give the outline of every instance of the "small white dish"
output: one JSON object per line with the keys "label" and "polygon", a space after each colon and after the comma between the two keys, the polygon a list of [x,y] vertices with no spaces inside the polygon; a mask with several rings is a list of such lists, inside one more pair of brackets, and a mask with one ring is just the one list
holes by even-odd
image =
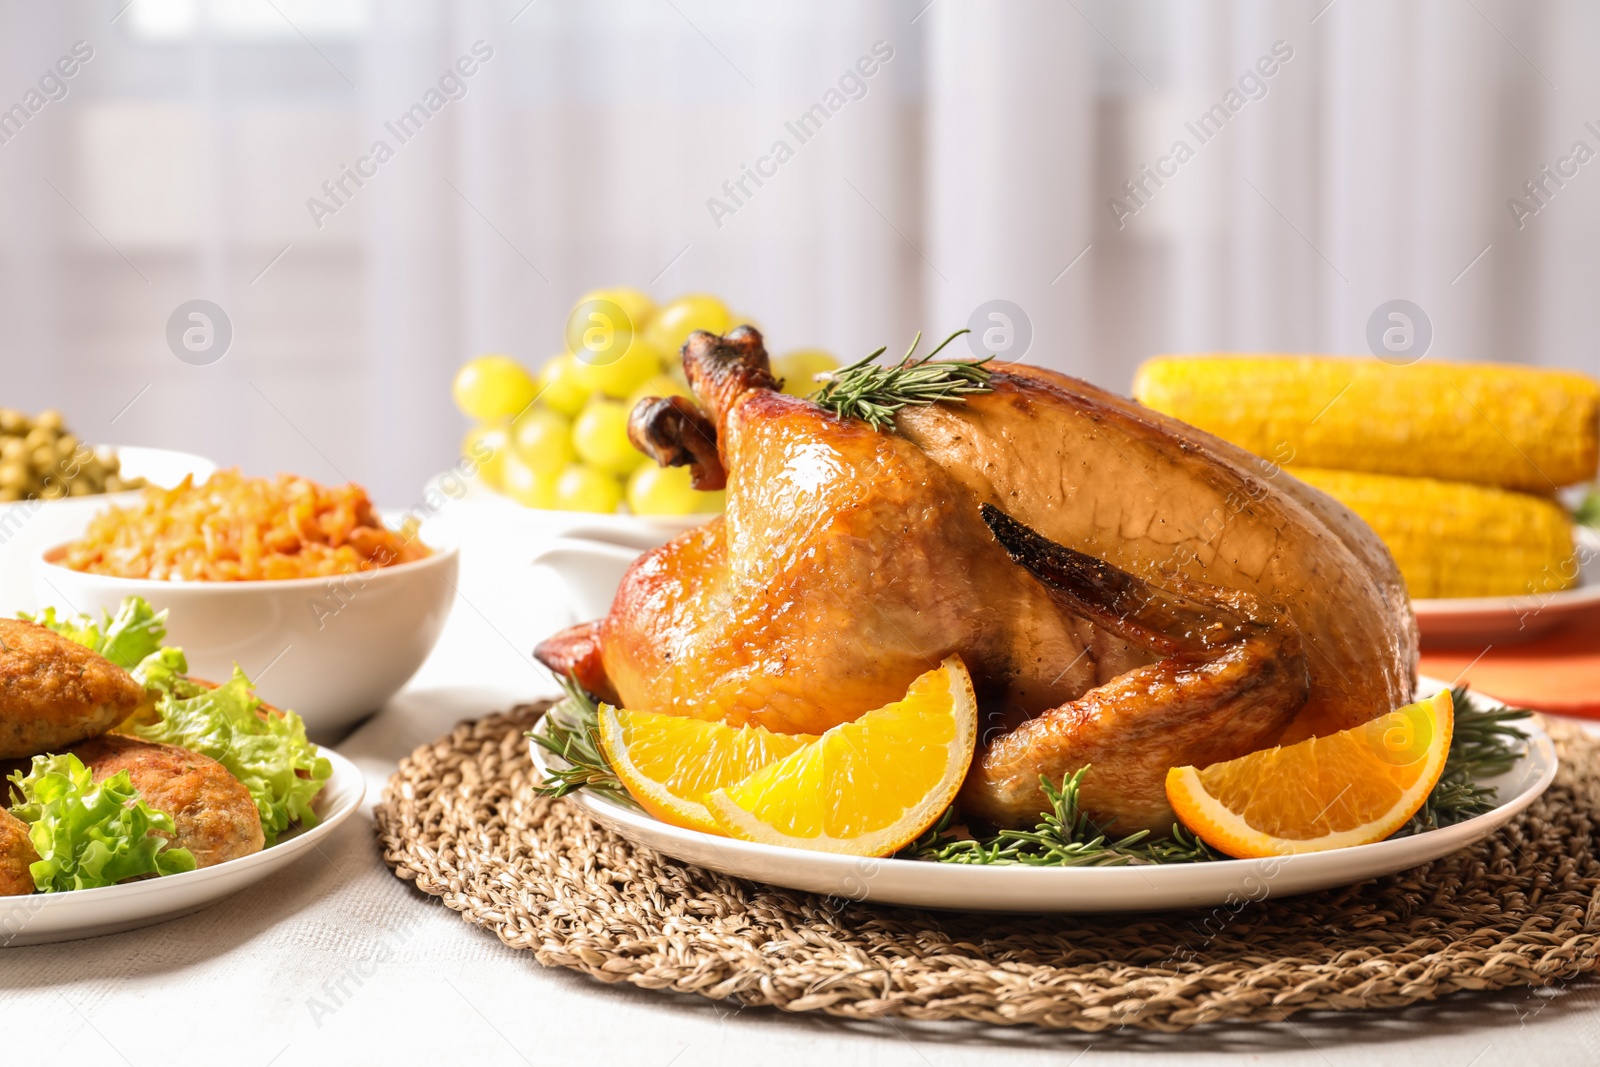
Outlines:
{"label": "small white dish", "polygon": [[[18,611],[35,611],[36,606],[30,568],[32,559],[42,548],[76,538],[84,532],[91,517],[110,505],[128,506],[137,502],[143,493],[138,489],[120,492],[50,501],[37,500],[0,503],[0,611],[8,616]],[[190,453],[133,446],[115,446],[111,449],[120,461],[122,473],[130,477],[141,477],[151,484],[169,488],[180,483],[185,476],[193,475],[197,481],[205,480],[217,467],[211,460]]]}
{"label": "small white dish", "polygon": [[580,621],[607,615],[625,572],[641,554],[715,517],[704,514],[682,517],[582,516],[584,522],[562,529],[559,534],[541,543],[533,554],[532,565],[554,569],[567,587],[571,606]]}
{"label": "small white dish", "polygon": [[237,662],[266,701],[301,714],[312,736],[328,736],[380,707],[417,672],[436,644],[455,599],[459,559],[456,547],[439,547],[425,559],[338,577],[229,582],[173,581],[122,578],[76,571],[58,564],[63,544],[38,552],[32,566],[38,604],[97,617],[103,609],[114,612],[124,597],[137,594],[168,615],[166,643],[184,649],[192,676],[225,682]]}
{"label": "small white dish", "polygon": [[320,821],[314,828],[282,836],[275,845],[258,853],[198,870],[100,888],[0,898],[0,948],[80,939],[138,928],[193,912],[231,895],[294,862],[332,832],[359,808],[365,792],[364,778],[355,765],[325,746],[319,753],[331,762],[334,771],[312,803]]}
{"label": "small white dish", "polygon": [[651,546],[630,546],[589,539],[581,536],[560,536],[543,543],[535,553],[532,561],[535,566],[549,567],[558,574],[567,588],[571,607],[576,618],[584,620],[601,618],[609,612],[617,589],[627,570],[638,557]]}
{"label": "small white dish", "polygon": [[1505,597],[1417,599],[1413,603],[1424,648],[1517,643],[1532,640],[1561,624],[1587,614],[1600,620],[1600,533],[1586,527],[1577,527],[1575,538],[1576,557],[1580,567],[1578,584],[1571,589],[1547,593]]}
{"label": "small white dish", "polygon": [[[633,809],[582,790],[573,796],[597,821],[630,841],[707,869],[774,885],[853,900],[938,909],[1069,914],[1143,911],[1228,906],[1343,886],[1412,868],[1449,854],[1491,835],[1540,796],[1556,775],[1557,759],[1550,737],[1536,725],[1520,723],[1529,738],[1528,751],[1509,772],[1488,782],[1499,789],[1500,804],[1493,810],[1451,827],[1362,846],[1294,856],[1187,864],[1068,868],[958,865],[915,860],[860,858],[746,842],[671,826]],[[542,773],[552,757],[530,739],[533,762]],[[1437,692],[1444,684],[1426,678],[1418,688],[1421,698]]]}

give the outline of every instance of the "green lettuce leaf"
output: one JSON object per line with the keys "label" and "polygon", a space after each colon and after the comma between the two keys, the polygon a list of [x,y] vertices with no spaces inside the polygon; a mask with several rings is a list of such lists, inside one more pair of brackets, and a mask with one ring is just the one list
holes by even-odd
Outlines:
{"label": "green lettuce leaf", "polygon": [[332,773],[331,765],[306,738],[304,724],[294,712],[262,716],[257,713],[261,705],[244,673],[236,667],[231,679],[221,686],[186,697],[170,691],[157,702],[160,721],[134,727],[135,733],[148,740],[180,746],[215,759],[246,786],[258,806],[267,847],[275,843],[277,836],[293,822],[310,828],[317,820],[310,803]]}
{"label": "green lettuce leaf", "polygon": [[48,607],[37,616],[19,613],[20,618],[38,623],[88,648],[126,670],[131,670],[147,657],[159,651],[166,632],[167,611],[156,613],[142,597],[130,596],[122,601],[115,616],[104,610],[98,624],[89,616],[58,617],[54,607]]}
{"label": "green lettuce leaf", "polygon": [[181,649],[166,646],[145,657],[130,673],[145,687],[149,696],[173,695],[180,698],[191,697],[205,691],[204,687],[186,678],[188,668],[185,655]]}
{"label": "green lettuce leaf", "polygon": [[96,785],[90,772],[74,754],[35,756],[28,774],[18,771],[9,776],[13,786],[12,814],[30,824],[29,838],[41,858],[29,867],[37,889],[43,893],[107,886],[142,876],[171,874],[195,869],[196,863],[188,849],[171,847],[163,834],[175,831],[170,815],[152,809],[140,798],[127,771],[121,771]]}

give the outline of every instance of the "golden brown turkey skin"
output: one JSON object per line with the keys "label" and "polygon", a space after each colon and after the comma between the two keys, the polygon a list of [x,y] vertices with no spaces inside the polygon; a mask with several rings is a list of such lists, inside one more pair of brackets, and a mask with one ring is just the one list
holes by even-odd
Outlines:
{"label": "golden brown turkey skin", "polygon": [[643,556],[627,574],[600,632],[605,672],[625,706],[814,734],[903,696],[911,679],[959,651],[986,699],[1013,702],[1021,718],[1070,698],[1151,657],[1057,609],[1034,578],[1010,562],[980,518],[977,499],[904,438],[837,418],[804,400],[765,390],[745,394],[719,436],[729,473],[725,515]]}
{"label": "golden brown turkey skin", "polygon": [[905,408],[897,428],[956,481],[1045,537],[1157,584],[1167,575],[1245,592],[1283,611],[1304,642],[1311,680],[1310,696],[1283,740],[1341,731],[1411,700],[1417,645],[1415,622],[1398,568],[1375,534],[1352,512],[1273,465],[1185,424],[1065,375],[1014,365],[994,377],[995,391],[964,404]]}
{"label": "golden brown turkey skin", "polygon": [[[900,697],[912,679],[951,653],[962,655],[990,717],[978,766],[995,768],[995,778],[1067,774],[1093,750],[1105,772],[1100,811],[1131,826],[1171,818],[1147,765],[1228,759],[1275,741],[1347,728],[1408,701],[1414,669],[1416,630],[1397,570],[1377,539],[1352,513],[1267,463],[1183,424],[1064,375],[1015,366],[993,376],[994,391],[953,404],[906,408],[887,433],[771,389],[757,335],[724,341],[698,334],[685,349],[685,367],[714,427],[728,488],[726,515],[647,554],[631,568],[597,634],[604,676],[627,707],[815,733]],[[1239,696],[1265,679],[1277,653],[1257,643],[1182,662],[1065,606],[1039,578],[1011,560],[979,513],[987,503],[1056,544],[1103,561],[1153,587],[1184,585],[1247,595],[1278,649],[1291,640],[1304,667],[1257,709]],[[992,787],[988,809],[996,821],[1032,822],[1032,794]],[[1114,780],[1108,754],[1119,748],[1140,754],[1129,778]],[[1092,696],[1103,716],[1076,702],[1120,676],[1162,663],[1160,677],[1143,672]],[[1154,747],[1149,738],[1192,735],[1195,743]],[[1055,726],[1017,729],[1055,709]],[[1100,725],[1064,730],[1074,716]]]}
{"label": "golden brown turkey skin", "polygon": [[1164,657],[1156,663],[1139,667],[990,739],[968,772],[959,800],[966,816],[1005,826],[1029,824],[1051,805],[1041,785],[1087,767],[1078,795],[1084,810],[1108,833],[1169,830],[1176,818],[1165,796],[1165,778],[1170,767],[1231,759],[1276,737],[1304,706],[1309,686],[1303,642],[1279,611],[1251,595],[1174,577],[1156,587],[1099,559],[1052,542],[986,503],[983,517],[1011,559],[1039,579],[1059,606]]}

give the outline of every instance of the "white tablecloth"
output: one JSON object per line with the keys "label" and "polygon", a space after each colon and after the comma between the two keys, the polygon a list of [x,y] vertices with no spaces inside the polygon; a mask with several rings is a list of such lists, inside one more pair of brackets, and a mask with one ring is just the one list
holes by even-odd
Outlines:
{"label": "white tablecloth", "polygon": [[293,867],[205,911],[145,929],[81,941],[0,951],[0,1064],[327,1063],[616,1063],[649,1067],[695,1064],[903,1064],[914,1067],[993,1063],[1234,1063],[1247,1059],[1306,1065],[1395,1064],[1407,1067],[1600,1063],[1600,982],[1573,982],[1553,990],[1466,995],[1400,1012],[1303,1016],[1272,1026],[1220,1026],[1172,1037],[1127,1031],[1086,1036],[953,1025],[865,1024],[732,1006],[602,983],[564,970],[546,969],[391,876],[378,855],[369,813],[397,759],[460,721],[554,690],[527,652],[540,637],[570,620],[557,576],[527,567],[537,530],[465,547],[460,599],[439,648],[404,693],[336,746],[366,772],[368,809]]}

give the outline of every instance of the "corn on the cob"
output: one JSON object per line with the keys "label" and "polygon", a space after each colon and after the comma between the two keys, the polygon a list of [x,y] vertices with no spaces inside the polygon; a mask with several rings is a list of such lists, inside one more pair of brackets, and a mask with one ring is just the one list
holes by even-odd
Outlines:
{"label": "corn on the cob", "polygon": [[1339,500],[1365,520],[1386,544],[1396,560],[1413,598],[1540,595],[1571,587],[1578,576],[1570,518],[1559,504],[1540,496],[1482,486],[1430,479],[1305,468],[1287,468],[1290,473]]}
{"label": "corn on the cob", "polygon": [[1576,372],[1507,365],[1425,362],[1402,367],[1367,358],[1212,354],[1194,357],[1161,356],[1146,362],[1136,376],[1134,391],[1139,402],[1190,423],[1281,464],[1431,477],[1544,493],[1594,477],[1600,449],[1600,383]]}

